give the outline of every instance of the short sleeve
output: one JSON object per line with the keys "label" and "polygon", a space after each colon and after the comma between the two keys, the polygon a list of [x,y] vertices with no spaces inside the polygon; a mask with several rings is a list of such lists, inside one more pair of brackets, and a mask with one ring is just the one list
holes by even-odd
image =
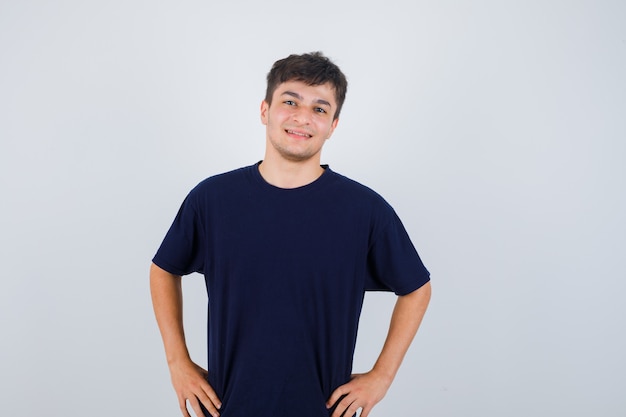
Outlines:
{"label": "short sleeve", "polygon": [[202,222],[198,212],[197,204],[192,191],[186,198],[182,204],[171,226],[153,259],[154,263],[161,268],[175,275],[186,275],[195,272],[203,273],[204,265],[204,243],[202,226]]}
{"label": "short sleeve", "polygon": [[392,291],[398,295],[405,295],[421,287],[430,280],[430,274],[422,262],[401,221],[391,208],[389,220],[374,238],[368,254],[368,279],[366,285],[366,291]]}

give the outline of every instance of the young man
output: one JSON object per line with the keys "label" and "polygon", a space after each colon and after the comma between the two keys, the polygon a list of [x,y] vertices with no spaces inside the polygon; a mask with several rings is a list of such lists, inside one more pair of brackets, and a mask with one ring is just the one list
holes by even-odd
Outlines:
{"label": "young man", "polygon": [[[188,194],[152,263],[150,281],[153,302],[173,383],[183,416],[190,416],[188,404],[197,416],[248,417],[335,417],[355,415],[359,407],[365,417],[387,391],[420,324],[430,298],[429,275],[392,208],[376,193],[320,164],[321,149],[336,127],[348,84],[340,69],[320,53],[290,56],[275,63],[268,75],[267,94],[260,107],[261,122],[266,126],[266,153],[262,162],[204,180]],[[360,314],[365,290],[393,290],[398,296],[383,350],[370,372],[358,375],[350,375]],[[190,360],[184,336],[182,314],[181,276],[194,272],[204,273],[208,295],[208,372]]]}

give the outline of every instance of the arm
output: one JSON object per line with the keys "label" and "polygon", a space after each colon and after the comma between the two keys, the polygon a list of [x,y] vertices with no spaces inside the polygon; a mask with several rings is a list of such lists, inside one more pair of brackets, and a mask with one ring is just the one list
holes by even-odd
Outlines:
{"label": "arm", "polygon": [[430,281],[418,289],[409,294],[398,297],[391,319],[389,331],[382,350],[372,370],[364,374],[353,375],[351,381],[337,388],[327,402],[328,409],[341,399],[331,417],[353,416],[358,408],[362,408],[361,417],[367,417],[373,407],[383,398],[391,384],[410,345],[418,329],[429,303],[431,292]]}
{"label": "arm", "polygon": [[214,416],[219,416],[218,410],[221,405],[220,400],[206,380],[207,371],[191,361],[185,340],[183,324],[183,306],[181,277],[169,273],[152,263],[150,273],[150,286],[154,311],[164,344],[167,360],[171,375],[173,385],[177,395],[182,414],[186,417],[191,417],[186,404],[188,400],[197,417],[203,416],[200,403]]}

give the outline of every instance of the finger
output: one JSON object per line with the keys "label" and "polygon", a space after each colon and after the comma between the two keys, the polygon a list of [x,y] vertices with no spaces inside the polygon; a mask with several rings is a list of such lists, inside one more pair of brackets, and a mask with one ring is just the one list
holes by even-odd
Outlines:
{"label": "finger", "polygon": [[356,414],[358,409],[360,408],[357,404],[356,402],[352,402],[342,415],[344,417],[352,417]]}
{"label": "finger", "polygon": [[179,407],[183,416],[186,417],[191,417],[187,408],[187,402],[185,398],[179,397]]}
{"label": "finger", "polygon": [[[202,388],[203,392],[206,396],[206,398],[216,407],[214,408],[220,409],[222,405],[220,398],[217,395],[215,391],[209,383],[208,382],[204,384],[203,384],[201,388]],[[203,403],[204,405],[204,400]]]}
{"label": "finger", "polygon": [[[219,411],[217,410],[221,407],[221,403],[211,388],[206,391],[210,391],[211,395],[204,391],[206,390],[201,390],[198,394],[194,396],[194,400],[198,403],[198,408],[203,407],[213,416],[215,417],[219,416]],[[204,416],[204,412],[198,415],[198,417]],[[197,412],[195,406],[193,410]]]}
{"label": "finger", "polygon": [[343,386],[338,387],[331,395],[327,402],[327,408],[331,408],[332,407],[344,396],[349,392],[346,388],[344,384]]}
{"label": "finger", "polygon": [[[212,416],[216,417],[220,415],[219,411],[218,410],[221,406],[222,405],[212,401],[209,397],[205,396],[201,399],[199,399],[202,405]],[[205,414],[200,414],[199,417],[203,416]]]}
{"label": "finger", "polygon": [[200,402],[197,398],[194,397],[193,399],[189,399],[189,403],[190,403],[196,415],[196,417],[204,417],[205,415],[202,408],[204,407],[213,417],[219,417],[219,413],[211,403],[208,407]]}
{"label": "finger", "polygon": [[354,399],[346,395],[338,402],[334,411],[331,417],[352,417],[354,413],[350,414],[349,415],[348,410],[353,403],[354,403]]}
{"label": "finger", "polygon": [[215,407],[215,408],[219,410],[221,408],[222,404],[220,400],[213,390],[212,392],[212,389],[210,393],[208,393],[208,398],[210,401]]}

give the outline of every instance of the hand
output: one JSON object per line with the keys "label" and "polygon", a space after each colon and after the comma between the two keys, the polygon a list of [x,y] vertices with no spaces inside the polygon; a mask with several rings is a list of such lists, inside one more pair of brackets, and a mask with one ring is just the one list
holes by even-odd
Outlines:
{"label": "hand", "polygon": [[218,410],[221,406],[221,402],[213,389],[206,380],[208,373],[206,370],[189,360],[183,363],[177,364],[170,364],[170,370],[172,382],[178,398],[179,406],[184,417],[191,417],[187,407],[188,401],[197,417],[204,417],[200,403],[207,409],[212,416],[216,417],[220,416]]}
{"label": "hand", "polygon": [[385,395],[390,385],[388,379],[384,378],[373,371],[363,374],[357,374],[353,375],[351,381],[337,388],[332,394],[326,404],[327,408],[331,408],[337,402],[336,407],[331,417],[350,417],[354,416],[358,409],[362,409],[360,417],[367,417],[372,409]]}

